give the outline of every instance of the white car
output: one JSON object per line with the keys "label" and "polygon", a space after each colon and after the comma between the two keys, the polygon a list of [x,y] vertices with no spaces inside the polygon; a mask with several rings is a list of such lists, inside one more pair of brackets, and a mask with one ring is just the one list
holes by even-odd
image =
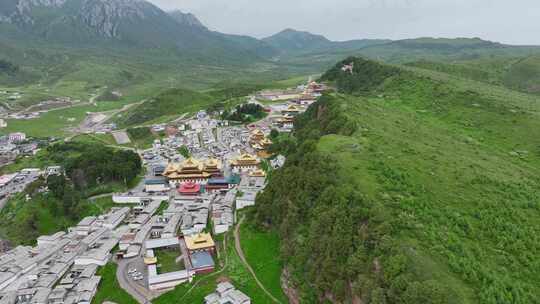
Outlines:
{"label": "white car", "polygon": [[130,269],[128,272],[128,274],[132,274],[138,271],[136,270],[138,269]]}
{"label": "white car", "polygon": [[133,278],[135,282],[136,281],[139,281],[143,279],[143,277],[142,276],[138,276]]}

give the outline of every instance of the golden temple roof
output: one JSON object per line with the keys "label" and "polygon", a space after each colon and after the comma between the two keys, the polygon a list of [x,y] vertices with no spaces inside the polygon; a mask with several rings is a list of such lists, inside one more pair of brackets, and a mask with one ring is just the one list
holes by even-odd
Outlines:
{"label": "golden temple roof", "polygon": [[209,158],[211,159],[206,160],[204,164],[205,167],[213,167],[220,168],[221,166],[221,161],[218,160],[213,158]]}
{"label": "golden temple roof", "polygon": [[264,136],[264,132],[263,131],[259,129],[255,129],[251,134],[257,136]]}
{"label": "golden temple roof", "polygon": [[292,105],[289,105],[286,111],[291,112],[296,112],[300,111],[300,109],[294,105],[290,104]]}
{"label": "golden temple roof", "polygon": [[237,158],[231,161],[233,162],[230,162],[234,165],[249,164],[259,164],[259,160],[254,156],[246,153],[243,153]]}
{"label": "golden temple roof", "polygon": [[261,145],[271,145],[272,143],[273,142],[269,139],[265,137],[266,138],[263,138],[260,142]]}
{"label": "golden temple roof", "polygon": [[212,247],[216,246],[210,234],[208,233],[200,233],[195,235],[189,236],[185,236],[184,241],[185,239],[186,247],[190,250],[198,250]]}
{"label": "golden temple roof", "polygon": [[211,175],[203,171],[203,164],[199,161],[193,158],[188,158],[180,164],[176,163],[169,163],[163,175],[171,179],[190,178],[207,178]]}

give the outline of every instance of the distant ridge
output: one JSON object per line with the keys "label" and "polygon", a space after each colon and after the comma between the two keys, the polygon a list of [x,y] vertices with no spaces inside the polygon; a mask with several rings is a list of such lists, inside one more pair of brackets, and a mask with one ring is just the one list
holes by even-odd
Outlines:
{"label": "distant ridge", "polygon": [[367,39],[344,41],[342,42],[332,41],[321,35],[315,34],[305,31],[300,31],[289,28],[262,40],[266,42],[270,45],[283,53],[305,53],[335,49],[356,49],[372,45],[384,44],[390,42],[390,40],[378,39]]}

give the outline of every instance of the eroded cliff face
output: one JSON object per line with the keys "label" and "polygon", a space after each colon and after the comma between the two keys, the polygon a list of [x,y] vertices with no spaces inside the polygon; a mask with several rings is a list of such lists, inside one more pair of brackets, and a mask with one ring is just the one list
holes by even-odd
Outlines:
{"label": "eroded cliff face", "polygon": [[[161,15],[166,16],[164,12],[155,6],[144,0],[84,0],[80,1],[66,0],[4,0],[9,2],[0,10],[0,22],[7,22],[18,26],[27,28],[38,23],[46,28],[48,24],[68,23],[85,25],[98,35],[109,38],[118,37],[120,34],[118,30],[119,25],[123,22],[141,20],[157,17]],[[47,15],[48,20],[41,20],[33,13],[37,9],[45,9],[52,9]]]}

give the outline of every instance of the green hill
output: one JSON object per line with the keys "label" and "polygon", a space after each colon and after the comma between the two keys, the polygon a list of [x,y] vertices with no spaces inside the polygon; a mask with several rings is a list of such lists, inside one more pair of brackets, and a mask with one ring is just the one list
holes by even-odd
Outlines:
{"label": "green hill", "polygon": [[[290,151],[284,168],[274,172],[266,191],[258,197],[253,219],[263,227],[273,229],[280,234],[282,258],[293,279],[293,286],[300,291],[301,302],[342,301],[355,298],[367,303],[536,303],[540,296],[536,287],[540,269],[537,257],[540,252],[540,153],[540,105],[535,97],[484,83],[424,70],[403,70],[376,82],[344,72],[325,77],[328,81],[339,82],[340,78],[350,77],[357,82],[353,95],[338,93],[325,96],[300,117],[295,127],[295,140],[281,146],[284,151]],[[379,78],[382,65],[357,59],[365,67],[354,71]],[[341,70],[341,62],[333,70]]]}
{"label": "green hill", "polygon": [[380,39],[365,39],[342,41],[332,41],[323,36],[304,31],[299,31],[292,29],[286,29],[262,40],[275,49],[283,57],[298,56],[303,54],[318,53],[332,53],[337,51],[341,52],[355,50],[370,46],[381,45],[391,42],[390,40]]}
{"label": "green hill", "polygon": [[210,95],[189,90],[181,89],[171,89],[160,94],[154,98],[130,109],[127,113],[122,114],[118,121],[121,126],[126,126],[139,125],[153,121],[157,119],[162,119],[173,118],[185,113],[192,113],[202,109],[205,109],[216,101]]}
{"label": "green hill", "polygon": [[291,29],[286,29],[278,33],[269,37],[262,39],[266,42],[271,45],[276,49],[282,52],[304,52],[308,50],[318,49],[328,47],[333,43],[323,36],[309,33],[304,31],[298,31]]}
{"label": "green hill", "polygon": [[522,91],[536,94],[540,93],[540,55],[535,55],[519,60],[510,66],[504,75],[502,80],[504,84],[512,88]]}
{"label": "green hill", "polygon": [[528,93],[536,94],[540,93],[540,55],[532,55],[523,57],[497,57],[487,56],[471,60],[459,60],[451,62],[440,62],[423,60],[406,64],[408,66],[440,72],[449,74],[464,78],[490,83],[490,84],[503,85],[511,89]]}

